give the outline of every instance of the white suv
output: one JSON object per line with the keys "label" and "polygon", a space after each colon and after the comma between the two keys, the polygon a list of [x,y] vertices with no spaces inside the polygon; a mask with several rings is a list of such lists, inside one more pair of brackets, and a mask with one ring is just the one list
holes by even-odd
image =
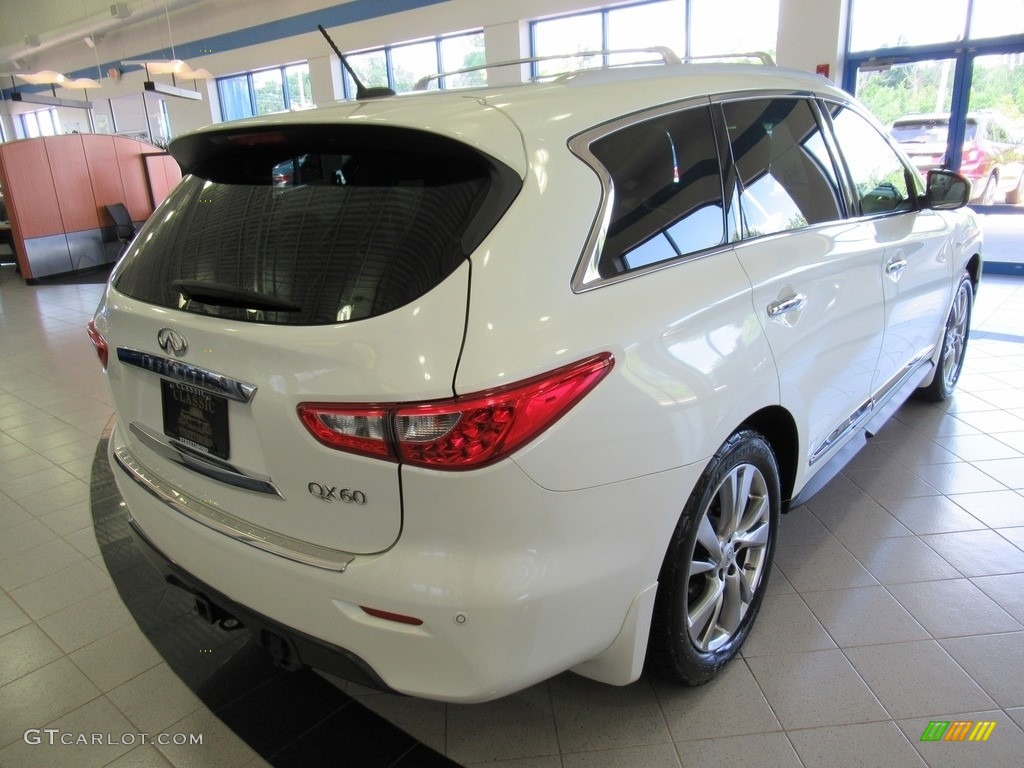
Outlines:
{"label": "white suv", "polygon": [[118,416],[109,454],[135,530],[172,582],[194,593],[201,613],[213,622],[244,623],[285,667],[308,665],[401,693],[464,703],[494,699],[568,669],[608,683],[629,684],[647,667],[691,685],[706,682],[737,652],[754,620],[768,580],[781,513],[824,484],[913,389],[945,399],[958,381],[981,264],[981,240],[963,177],[935,170],[926,185],[882,129],[848,96],[821,78],[771,67],[669,63],[578,72],[523,85],[378,98],[211,126],[175,140],[169,149],[188,175],[140,231],[115,271],[90,328]]}

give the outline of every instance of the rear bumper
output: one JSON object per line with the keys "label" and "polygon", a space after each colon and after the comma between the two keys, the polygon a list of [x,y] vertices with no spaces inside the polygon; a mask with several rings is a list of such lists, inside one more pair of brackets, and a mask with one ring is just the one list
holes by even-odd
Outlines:
{"label": "rear bumper", "polygon": [[311,667],[367,687],[394,693],[368,664],[352,652],[286,626],[234,601],[190,574],[152,544],[135,519],[129,518],[130,530],[133,540],[153,567],[172,585],[194,595],[198,603],[206,606],[207,620],[234,618],[241,622],[250,632],[253,638],[270,653],[276,664],[290,670]]}
{"label": "rear bumper", "polygon": [[[203,525],[156,496],[115,460],[113,474],[133,519],[134,528],[159,569],[175,583],[241,620],[285,666],[308,665],[376,688],[452,702],[479,702],[501,697],[572,668],[606,682],[625,684],[638,676],[646,644],[651,601],[644,598],[656,582],[666,542],[676,524],[680,502],[695,480],[688,468],[581,491],[551,492],[537,486],[511,461],[468,474],[403,469],[403,535],[390,551],[357,557],[341,572],[283,557]],[[417,627],[368,614],[361,606],[421,619]],[[110,439],[111,456],[121,443],[116,429]]]}

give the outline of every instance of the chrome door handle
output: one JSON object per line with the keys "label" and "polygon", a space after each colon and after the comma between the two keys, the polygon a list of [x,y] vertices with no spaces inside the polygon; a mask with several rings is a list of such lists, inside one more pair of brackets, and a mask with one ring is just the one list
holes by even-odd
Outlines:
{"label": "chrome door handle", "polygon": [[807,297],[802,294],[795,294],[794,296],[772,302],[767,307],[767,312],[768,316],[774,318],[799,309],[803,308],[806,303]]}
{"label": "chrome door handle", "polygon": [[902,273],[908,265],[908,261],[904,258],[891,260],[886,266],[885,269],[887,276],[894,280],[898,280]]}

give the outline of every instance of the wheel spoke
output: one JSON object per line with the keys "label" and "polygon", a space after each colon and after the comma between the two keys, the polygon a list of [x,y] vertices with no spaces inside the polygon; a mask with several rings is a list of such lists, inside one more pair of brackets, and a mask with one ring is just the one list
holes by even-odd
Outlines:
{"label": "wheel spoke", "polygon": [[753,474],[749,465],[742,465],[735,468],[723,482],[719,495],[722,519],[719,528],[720,537],[724,540],[729,539],[737,530],[740,524],[750,496]]}
{"label": "wheel spoke", "polygon": [[710,588],[704,593],[688,613],[687,617],[690,636],[700,647],[706,647],[709,630],[716,624],[723,600],[724,594],[724,585],[716,579],[709,581]]}
{"label": "wheel spoke", "polygon": [[753,598],[754,585],[751,579],[752,573],[755,579],[759,571],[749,572],[745,569],[741,569],[739,572],[741,598],[744,604],[749,604]]}
{"label": "wheel spoke", "polygon": [[[762,548],[767,545],[769,536],[769,528],[768,523],[762,523],[751,528],[735,539],[735,544],[738,551],[741,548]],[[767,499],[763,502],[767,508]]]}
{"label": "wheel spoke", "polygon": [[688,577],[692,579],[696,576],[715,570],[718,566],[718,564],[707,560],[698,560],[694,559],[691,563],[688,574]]}
{"label": "wheel spoke", "polygon": [[709,554],[713,562],[717,564],[721,562],[722,554],[721,543],[715,530],[711,522],[706,513],[705,513],[701,519],[697,534],[697,541]]}
{"label": "wheel spoke", "polygon": [[741,579],[737,572],[726,576],[724,584],[724,589],[722,605],[717,624],[730,636],[738,629],[743,613],[745,603],[742,599]]}

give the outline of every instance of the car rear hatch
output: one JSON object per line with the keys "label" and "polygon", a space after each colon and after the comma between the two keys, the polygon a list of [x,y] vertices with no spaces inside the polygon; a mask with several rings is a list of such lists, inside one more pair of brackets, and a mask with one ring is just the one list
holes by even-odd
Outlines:
{"label": "car rear hatch", "polygon": [[[190,517],[198,507],[207,524],[244,540],[274,539],[289,549],[322,548],[355,554],[380,552],[393,545],[402,528],[400,465],[391,457],[355,456],[320,443],[296,411],[302,403],[385,404],[450,398],[466,320],[470,255],[496,223],[521,187],[520,175],[498,160],[452,137],[397,125],[368,125],[342,119],[334,122],[248,125],[192,134],[173,143],[170,151],[189,174],[153,215],[116,269],[93,326],[109,350],[108,377],[118,421],[117,458],[141,482]],[[516,130],[497,112],[475,120],[505,135]]]}

